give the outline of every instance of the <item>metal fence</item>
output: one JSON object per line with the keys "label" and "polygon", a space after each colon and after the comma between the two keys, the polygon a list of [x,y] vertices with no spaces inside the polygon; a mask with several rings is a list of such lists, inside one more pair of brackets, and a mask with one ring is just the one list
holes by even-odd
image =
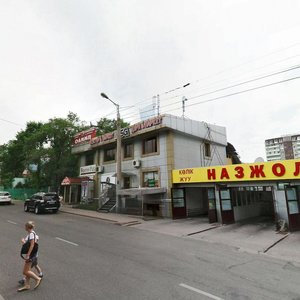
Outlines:
{"label": "metal fence", "polygon": [[[8,192],[9,192],[14,200],[24,200],[30,197],[35,193],[43,191],[43,190],[38,189],[20,188],[15,188],[13,189],[6,189],[4,190]],[[2,188],[1,188],[2,192],[4,189]]]}

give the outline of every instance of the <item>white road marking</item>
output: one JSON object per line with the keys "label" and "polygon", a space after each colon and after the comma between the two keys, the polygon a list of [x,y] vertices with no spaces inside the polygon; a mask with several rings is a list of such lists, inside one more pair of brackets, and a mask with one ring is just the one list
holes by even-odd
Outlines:
{"label": "white road marking", "polygon": [[4,300],[4,299],[0,294],[0,300]]}
{"label": "white road marking", "polygon": [[224,300],[221,298],[211,294],[198,289],[191,286],[187,285],[183,283],[179,284],[179,286],[180,286],[190,290],[203,295],[215,300]]}
{"label": "white road marking", "polygon": [[[6,221],[11,224],[17,225],[17,223],[9,220]],[[0,298],[0,300],[1,300],[1,299]]]}
{"label": "white road marking", "polygon": [[56,238],[56,239],[61,241],[75,246],[79,246],[79,245],[70,241],[57,237]]}

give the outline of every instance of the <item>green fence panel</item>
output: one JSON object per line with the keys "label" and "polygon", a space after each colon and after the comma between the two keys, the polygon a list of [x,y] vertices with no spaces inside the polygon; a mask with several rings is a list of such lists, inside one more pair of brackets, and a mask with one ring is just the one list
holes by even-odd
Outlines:
{"label": "green fence panel", "polygon": [[13,199],[18,200],[24,200],[32,196],[34,193],[41,192],[41,190],[39,189],[29,189],[23,188],[25,189],[20,188],[16,188],[14,189],[6,189],[5,191],[9,192],[11,195]]}

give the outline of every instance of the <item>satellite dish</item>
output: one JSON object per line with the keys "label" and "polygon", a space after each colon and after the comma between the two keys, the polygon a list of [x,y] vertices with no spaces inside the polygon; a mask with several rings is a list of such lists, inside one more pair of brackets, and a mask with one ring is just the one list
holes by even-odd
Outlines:
{"label": "satellite dish", "polygon": [[264,159],[261,157],[257,157],[254,162],[255,163],[260,163],[264,162]]}

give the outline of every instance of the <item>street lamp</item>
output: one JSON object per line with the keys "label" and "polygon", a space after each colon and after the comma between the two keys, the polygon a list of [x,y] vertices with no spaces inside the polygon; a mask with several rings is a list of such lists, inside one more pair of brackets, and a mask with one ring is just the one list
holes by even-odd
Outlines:
{"label": "street lamp", "polygon": [[118,212],[118,199],[120,187],[121,177],[122,176],[121,169],[121,126],[119,108],[119,104],[116,103],[108,97],[105,93],[101,93],[100,96],[108,100],[116,107],[117,111],[117,123],[116,138],[117,142],[116,155],[116,212]]}

